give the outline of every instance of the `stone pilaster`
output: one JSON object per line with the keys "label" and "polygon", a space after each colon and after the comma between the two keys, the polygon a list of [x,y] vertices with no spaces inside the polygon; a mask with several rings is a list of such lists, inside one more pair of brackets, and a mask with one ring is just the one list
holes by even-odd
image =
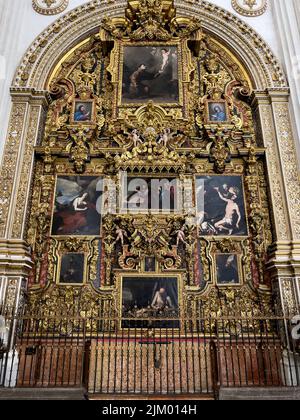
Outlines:
{"label": "stone pilaster", "polygon": [[291,99],[290,108],[293,126],[295,127],[296,141],[298,152],[298,157],[300,157],[300,122],[299,118],[300,112],[300,9],[299,0],[287,0],[281,1],[276,0],[270,2],[270,6],[272,7],[275,26],[277,30],[276,32],[281,49],[282,61],[285,67],[286,73],[289,77],[289,84],[291,91]]}
{"label": "stone pilaster", "polygon": [[289,110],[289,90],[285,88],[279,89],[269,89],[263,92],[256,92],[253,96],[253,105],[259,128],[258,135],[261,141],[261,146],[266,147],[266,159],[273,216],[274,234],[274,243],[270,250],[271,258],[268,264],[274,283],[274,288],[279,294],[279,298],[285,313],[296,313],[299,309],[300,243],[300,181],[295,139],[293,133]]}
{"label": "stone pilaster", "polygon": [[11,101],[9,91],[16,68],[21,57],[19,55],[22,36],[22,29],[29,23],[23,18],[31,5],[26,1],[14,0],[0,1],[0,25],[1,29],[0,34],[0,57],[2,64],[0,79],[0,136],[0,160],[1,162],[2,148],[7,131],[9,120],[8,122],[11,109]]}
{"label": "stone pilaster", "polygon": [[289,277],[279,278],[279,289],[281,302],[284,314],[292,316],[296,315],[300,313],[300,291],[299,286],[300,282],[300,278]]}
{"label": "stone pilaster", "polygon": [[27,206],[33,166],[34,154],[34,147],[37,143],[40,132],[40,124],[43,119],[42,116],[47,108],[49,101],[49,97],[47,92],[40,92],[30,89],[14,89],[12,92],[12,110],[7,139],[6,142],[0,176],[0,216],[1,220],[0,229],[0,238],[11,239],[23,239],[25,215]]}
{"label": "stone pilaster", "polygon": [[258,135],[261,146],[266,148],[266,160],[268,172],[268,179],[272,204],[274,229],[273,232],[275,241],[282,244],[282,246],[289,245],[292,237],[291,228],[289,218],[289,211],[286,198],[283,170],[280,160],[280,152],[276,136],[276,130],[270,97],[266,91],[260,92],[257,91],[253,96],[252,104],[259,129]]}
{"label": "stone pilaster", "polygon": [[26,281],[23,277],[14,276],[0,276],[0,314],[7,316],[14,316],[18,314],[24,303],[24,294],[27,286]]}
{"label": "stone pilaster", "polygon": [[4,307],[4,303],[6,291],[7,285],[7,277],[3,276],[0,276],[0,315],[3,311]]}
{"label": "stone pilaster", "polygon": [[19,284],[23,283],[23,278],[27,277],[32,265],[30,250],[23,240],[25,223],[30,193],[30,188],[32,180],[34,160],[34,149],[42,132],[42,126],[43,116],[49,104],[49,97],[47,92],[40,92],[30,89],[13,89],[12,93],[12,110],[0,174],[0,276],[2,276],[2,290],[4,290],[4,279],[11,281],[18,279]]}

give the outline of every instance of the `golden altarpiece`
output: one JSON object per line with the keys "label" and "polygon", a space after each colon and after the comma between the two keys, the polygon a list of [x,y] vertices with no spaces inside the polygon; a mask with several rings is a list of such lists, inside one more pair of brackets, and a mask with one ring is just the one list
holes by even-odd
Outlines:
{"label": "golden altarpiece", "polygon": [[[104,19],[100,33],[91,37],[63,60],[49,80],[49,91],[52,98],[41,143],[36,148],[36,165],[25,239],[32,249],[34,268],[29,280],[31,309],[43,311],[43,302],[54,311],[70,310],[70,304],[74,304],[89,317],[102,315],[119,316],[122,297],[121,282],[124,277],[140,278],[142,289],[145,278],[174,276],[178,278],[179,306],[181,316],[197,317],[196,311],[202,307],[210,313],[212,306],[219,314],[219,294],[240,303],[242,311],[252,310],[254,301],[268,306],[270,280],[265,272],[267,249],[272,243],[272,235],[265,172],[264,151],[256,139],[249,99],[251,92],[251,82],[245,71],[217,41],[202,33],[200,20],[176,17],[172,4],[147,3],[138,6],[132,1],[127,10],[125,19]],[[182,195],[181,209],[168,212],[146,208],[124,214],[121,201],[124,171],[129,177],[138,179],[179,180],[176,196]],[[241,180],[242,190],[237,193],[245,197],[247,216],[246,226],[234,235],[229,222],[222,230],[215,227],[219,214],[208,214],[204,205],[205,216],[196,216],[197,182],[199,178],[221,188],[225,198],[231,196],[230,188]],[[80,220],[73,210],[67,215],[69,204],[67,195],[83,197],[86,188],[91,188],[97,178],[104,182],[99,224],[92,217]],[[146,69],[131,83],[142,59],[150,63],[148,55],[159,65],[163,48],[173,57],[173,67],[178,66],[176,81],[146,75]],[[83,254],[84,273],[81,286],[76,285],[78,278],[63,280],[62,262],[64,254]],[[219,254],[234,258],[238,274],[231,286],[217,282],[217,258]],[[94,235],[84,233],[95,228],[84,223],[96,223]],[[153,259],[153,267],[145,267],[146,258]],[[178,232],[183,232],[182,240],[177,240]],[[204,185],[211,195],[213,187]],[[255,310],[262,311],[261,305],[257,303]]]}
{"label": "golden altarpiece", "polygon": [[[97,32],[87,36],[60,57],[45,80],[46,94],[39,90],[28,92],[28,65],[37,59],[32,53],[16,77],[19,86],[12,89],[14,101],[9,139],[6,146],[0,185],[2,191],[0,235],[5,256],[0,262],[3,276],[3,288],[19,276],[27,279],[26,315],[38,317],[58,316],[63,319],[74,316],[89,320],[88,327],[91,334],[100,327],[95,318],[104,318],[104,331],[130,331],[134,322],[129,318],[142,318],[138,326],[153,327],[152,317],[164,318],[166,310],[168,321],[159,321],[167,328],[166,322],[187,334],[198,328],[197,319],[216,319],[227,316],[236,317],[274,316],[281,306],[276,300],[281,298],[285,310],[295,311],[299,265],[299,183],[295,151],[288,112],[288,93],[283,75],[270,52],[264,58],[270,76],[268,85],[258,91],[256,82],[242,61],[216,36],[206,29],[205,13],[215,13],[203,2],[204,21],[183,11],[185,4],[175,9],[173,1],[128,1],[125,13],[103,18]],[[158,195],[157,207],[152,206],[144,192],[145,185]],[[5,172],[16,156],[22,170],[15,180],[13,168]],[[21,146],[20,131],[27,115],[27,143]],[[165,192],[172,200],[166,212],[161,201]],[[161,289],[170,303],[162,307],[159,303]],[[80,321],[62,328],[80,330]],[[19,263],[13,263],[13,255],[18,255]],[[20,150],[28,160],[19,158]],[[132,202],[138,206],[130,211]],[[128,191],[132,182],[137,186]],[[34,148],[34,161],[30,158]],[[15,203],[9,201],[13,194]]]}

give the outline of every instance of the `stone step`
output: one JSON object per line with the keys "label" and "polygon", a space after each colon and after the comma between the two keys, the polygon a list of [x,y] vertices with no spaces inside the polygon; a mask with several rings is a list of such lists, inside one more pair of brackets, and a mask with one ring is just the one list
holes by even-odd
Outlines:
{"label": "stone step", "polygon": [[81,388],[29,388],[1,389],[0,387],[0,400],[86,400],[86,393],[85,389]]}
{"label": "stone step", "polygon": [[219,398],[221,400],[300,400],[300,387],[264,387],[256,387],[234,388],[228,388],[220,387]]}
{"label": "stone step", "polygon": [[135,394],[88,394],[88,399],[91,400],[135,400],[135,401],[139,400],[148,401],[162,401],[185,400],[193,400],[197,401],[202,400],[215,400],[214,396],[211,394],[194,394],[162,395],[158,395],[152,394],[154,395],[139,394],[141,395]]}

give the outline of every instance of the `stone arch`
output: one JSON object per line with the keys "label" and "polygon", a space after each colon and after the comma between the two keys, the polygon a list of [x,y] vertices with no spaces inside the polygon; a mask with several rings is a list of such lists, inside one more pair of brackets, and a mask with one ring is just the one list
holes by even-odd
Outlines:
{"label": "stone arch", "polygon": [[[13,82],[14,87],[22,87],[33,88],[44,91],[47,78],[53,68],[64,54],[89,35],[96,32],[104,15],[117,16],[123,15],[126,5],[126,1],[108,1],[93,0],[86,4],[78,7],[61,17],[48,27],[43,33],[39,35],[26,52],[15,74]],[[255,89],[260,90],[268,88],[286,86],[287,82],[283,71],[274,55],[268,46],[258,34],[247,24],[231,13],[206,1],[190,0],[181,0],[174,3],[177,7],[178,15],[189,16],[195,16],[201,19],[205,31],[216,38],[236,55],[237,59],[244,64],[253,82]]]}

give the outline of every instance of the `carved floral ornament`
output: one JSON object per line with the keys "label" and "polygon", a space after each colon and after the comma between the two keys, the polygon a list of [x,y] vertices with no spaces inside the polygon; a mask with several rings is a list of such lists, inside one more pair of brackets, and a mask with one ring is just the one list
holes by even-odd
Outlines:
{"label": "carved floral ornament", "polygon": [[244,16],[252,17],[259,16],[260,16],[266,12],[268,5],[268,1],[266,0],[232,0],[232,7],[233,7],[235,11]]}
{"label": "carved floral ornament", "polygon": [[58,14],[62,12],[68,7],[69,1],[70,0],[32,0],[32,5],[35,11],[38,13],[45,15],[53,15]]}

